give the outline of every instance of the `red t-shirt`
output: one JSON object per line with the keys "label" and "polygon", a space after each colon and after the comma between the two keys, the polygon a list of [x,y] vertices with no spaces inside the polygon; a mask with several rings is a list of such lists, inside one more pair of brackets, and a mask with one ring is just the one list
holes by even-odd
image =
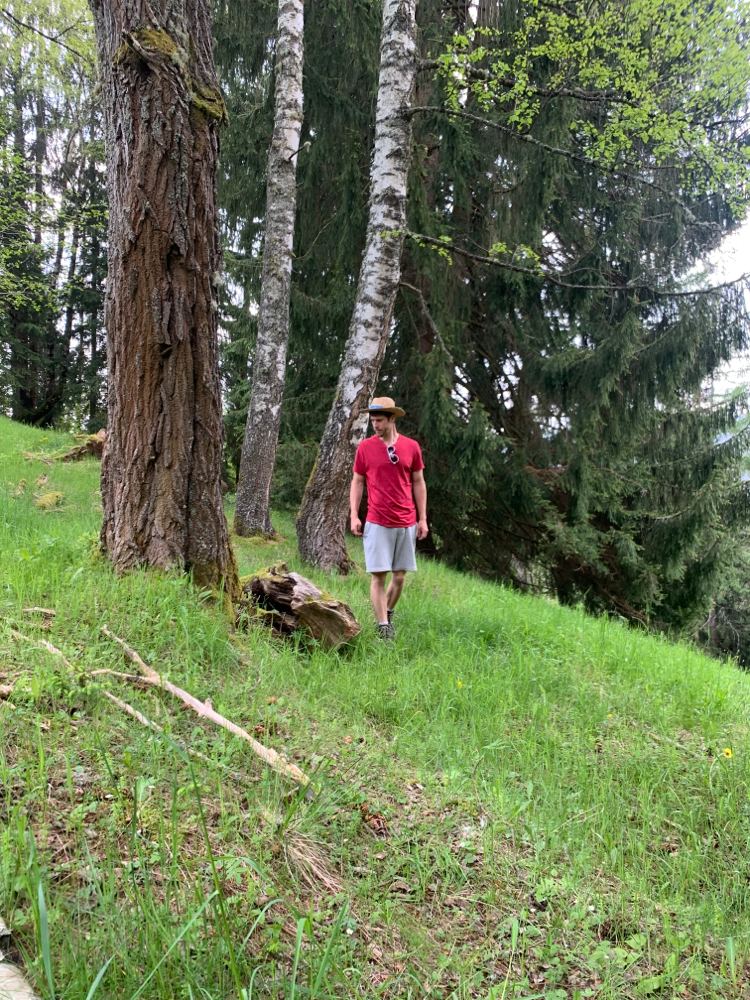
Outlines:
{"label": "red t-shirt", "polygon": [[387,527],[412,527],[417,521],[412,489],[412,473],[423,469],[424,465],[419,444],[412,439],[399,434],[395,446],[395,452],[399,460],[396,464],[391,461],[386,444],[375,435],[361,442],[357,449],[353,472],[366,477],[368,500],[367,521]]}

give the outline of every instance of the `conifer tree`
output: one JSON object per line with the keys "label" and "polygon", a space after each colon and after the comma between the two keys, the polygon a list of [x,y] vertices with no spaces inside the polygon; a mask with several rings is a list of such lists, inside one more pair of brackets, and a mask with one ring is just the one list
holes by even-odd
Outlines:
{"label": "conifer tree", "polygon": [[[97,175],[102,161],[100,114],[95,94],[95,65],[92,28],[84,2],[76,0],[64,5],[19,1],[3,11],[0,38],[0,180],[0,345],[0,401],[16,419],[46,427],[76,408],[80,380],[70,347],[88,359],[77,336],[78,327],[95,322],[102,340],[100,304],[106,264],[97,268],[94,277],[82,271],[78,245],[98,241],[106,255],[106,207]],[[88,386],[100,382],[104,365],[103,350],[87,361],[83,378]],[[76,325],[64,323],[78,283],[85,280],[93,293],[77,303]],[[101,398],[92,422],[101,426]]]}
{"label": "conifer tree", "polygon": [[[428,238],[409,244],[404,263],[416,275],[400,299],[395,340],[384,368],[384,389],[404,400],[424,439],[434,540],[443,557],[525,587],[551,589],[558,597],[637,618],[680,624],[706,602],[720,572],[729,537],[748,512],[744,488],[737,477],[737,462],[746,442],[730,430],[745,404],[741,397],[713,408],[702,395],[702,385],[717,365],[748,345],[748,320],[741,288],[700,291],[690,269],[741,221],[746,67],[734,14],[708,4],[703,14],[700,60],[692,58],[691,11],[675,3],[667,56],[653,35],[647,47],[633,45],[633,65],[653,90],[606,90],[607,75],[615,72],[617,52],[599,67],[598,100],[586,74],[577,75],[548,57],[565,47],[537,23],[530,41],[527,24],[504,6],[497,34],[459,40],[459,53],[447,61],[443,89],[418,128],[417,142],[438,143],[425,192],[412,201],[410,224]],[[603,17],[643,18],[638,4],[604,11]],[[489,40],[519,45],[517,56],[492,50]],[[529,67],[534,44],[545,57]],[[712,155],[702,157],[708,134],[712,136]]]}

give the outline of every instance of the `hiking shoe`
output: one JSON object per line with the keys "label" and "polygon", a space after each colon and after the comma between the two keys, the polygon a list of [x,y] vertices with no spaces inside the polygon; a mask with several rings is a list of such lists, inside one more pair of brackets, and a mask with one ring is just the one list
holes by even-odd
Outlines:
{"label": "hiking shoe", "polygon": [[378,638],[383,641],[389,642],[394,640],[395,636],[395,631],[392,624],[389,622],[387,623],[378,623]]}
{"label": "hiking shoe", "polygon": [[392,637],[395,638],[396,631],[394,621],[395,611],[392,609],[387,609],[387,615],[388,623],[391,628],[392,633]]}

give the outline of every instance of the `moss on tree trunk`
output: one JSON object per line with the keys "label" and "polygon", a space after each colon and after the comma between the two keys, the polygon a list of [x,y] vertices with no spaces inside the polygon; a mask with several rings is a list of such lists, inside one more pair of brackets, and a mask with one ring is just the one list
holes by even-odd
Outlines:
{"label": "moss on tree trunk", "polygon": [[209,6],[205,0],[173,0],[148,8],[132,0],[92,0],[104,107],[109,205],[109,267],[106,309],[109,373],[109,419],[102,471],[103,545],[118,572],[144,565],[190,569],[197,584],[238,594],[238,575],[223,509],[220,481],[223,429],[218,363],[216,288],[222,265],[217,223],[216,184],[220,121],[226,116],[213,62]]}

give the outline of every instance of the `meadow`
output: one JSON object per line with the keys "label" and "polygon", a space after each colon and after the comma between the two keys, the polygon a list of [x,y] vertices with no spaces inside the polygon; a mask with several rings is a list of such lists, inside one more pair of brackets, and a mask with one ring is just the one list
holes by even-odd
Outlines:
{"label": "meadow", "polygon": [[[276,541],[234,539],[242,575],[282,560],[349,604],[364,628],[356,641],[336,652],[278,637],[253,618],[233,622],[211,598],[177,573],[139,572],[117,579],[98,550],[101,505],[98,461],[48,462],[72,439],[0,420],[0,913],[12,934],[0,939],[0,952],[23,967],[41,998],[87,998],[414,997],[499,998],[734,997],[747,995],[750,806],[747,755],[750,679],[736,667],[614,621],[517,593],[423,559],[404,592],[393,646],[378,642],[369,606],[367,574],[326,575],[301,566],[291,516],[276,515]],[[120,636],[165,677],[198,697],[312,775],[313,796],[264,766],[247,744],[191,713],[169,695],[96,670],[126,671],[121,650],[101,629]],[[150,730],[107,699],[107,691],[162,727]],[[351,538],[352,556],[363,567],[361,543]]]}

